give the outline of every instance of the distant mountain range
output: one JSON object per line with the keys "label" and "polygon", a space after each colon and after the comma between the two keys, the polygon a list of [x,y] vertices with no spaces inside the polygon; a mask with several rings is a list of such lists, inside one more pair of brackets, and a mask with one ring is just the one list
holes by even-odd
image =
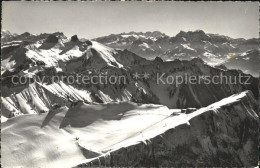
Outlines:
{"label": "distant mountain range", "polygon": [[259,68],[256,67],[260,64],[258,53],[259,53],[259,39],[254,38],[248,40],[241,38],[237,39],[229,38],[231,37],[215,34],[206,34],[203,30],[198,30],[193,32],[191,31],[185,32],[181,31],[175,36],[171,37],[164,34],[158,31],[142,33],[142,32],[137,33],[135,32],[116,34],[112,34],[108,36],[101,37],[93,39],[94,40],[112,48],[126,49],[142,57],[149,59],[153,59],[156,57],[161,57],[165,61],[170,61],[175,59],[186,60],[190,60],[197,57],[202,58],[206,62],[212,65],[219,65],[223,64],[230,68],[240,69],[255,76],[259,76]]}
{"label": "distant mountain range", "polygon": [[[93,40],[112,48],[122,50],[126,49],[137,55],[150,60],[159,57],[166,61],[171,61],[176,59],[185,60],[190,60],[198,57],[203,59],[207,63],[214,66],[224,65],[228,68],[235,69],[239,69],[246,73],[251,74],[255,76],[259,76],[259,70],[258,65],[260,64],[259,49],[259,39],[255,38],[251,39],[246,39],[240,38],[236,39],[221,35],[215,34],[206,34],[203,30],[198,30],[193,32],[191,31],[185,32],[181,31],[175,36],[171,37],[158,31],[150,32],[133,32],[117,34],[112,34],[107,36],[95,38]],[[10,33],[11,32],[4,30],[6,31],[2,31],[2,37],[1,39],[2,43],[13,41],[35,41],[47,38],[49,34],[45,33],[38,35],[33,35],[27,32],[19,35]],[[53,34],[64,39],[66,38],[64,34],[58,32]],[[87,39],[81,38],[85,40]]]}

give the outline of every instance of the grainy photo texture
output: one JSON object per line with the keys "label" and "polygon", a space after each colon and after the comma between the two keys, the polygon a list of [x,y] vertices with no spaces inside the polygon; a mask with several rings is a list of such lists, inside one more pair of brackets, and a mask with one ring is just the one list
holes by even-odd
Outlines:
{"label": "grainy photo texture", "polygon": [[2,168],[64,168],[97,167],[254,167],[258,165],[259,89],[259,2],[90,2],[2,2],[1,61],[1,164]]}

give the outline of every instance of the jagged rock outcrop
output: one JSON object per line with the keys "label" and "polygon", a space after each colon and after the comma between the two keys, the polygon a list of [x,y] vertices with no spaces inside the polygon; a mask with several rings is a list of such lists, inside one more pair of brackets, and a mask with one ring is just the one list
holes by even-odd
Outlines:
{"label": "jagged rock outcrop", "polygon": [[77,35],[73,35],[71,38],[72,43],[73,42],[76,42],[80,40],[78,39]]}
{"label": "jagged rock outcrop", "polygon": [[156,57],[153,61],[153,62],[158,63],[164,62],[163,61],[160,57]]}
{"label": "jagged rock outcrop", "polygon": [[53,34],[52,34],[47,37],[47,38],[42,44],[39,48],[40,49],[48,50],[56,46],[59,41],[59,38],[57,37]]}
{"label": "jagged rock outcrop", "polygon": [[58,38],[54,35],[49,35],[46,40],[45,42],[52,43],[58,43]]}

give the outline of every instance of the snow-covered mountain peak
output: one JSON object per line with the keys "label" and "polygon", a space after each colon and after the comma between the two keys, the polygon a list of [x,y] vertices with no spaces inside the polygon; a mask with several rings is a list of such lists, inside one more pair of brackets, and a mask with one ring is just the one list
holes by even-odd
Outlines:
{"label": "snow-covered mountain peak", "polygon": [[[96,38],[95,40],[103,44],[113,48],[122,49],[126,49],[138,55],[151,60],[158,56],[159,56],[165,61],[170,61],[175,59],[186,60],[190,60],[195,57],[199,57],[201,58],[210,65],[223,64],[229,59],[228,55],[240,55],[245,52],[249,50],[253,50],[258,49],[258,39],[255,38],[246,40],[242,38],[236,39],[231,38],[227,36],[215,34],[206,33],[202,30],[198,30],[194,31],[180,31],[176,36],[170,37],[162,33],[157,31],[151,32],[133,32],[117,34]],[[244,72],[249,72],[254,75],[259,72],[252,68],[257,66],[256,63],[252,66],[249,65],[252,63],[246,63],[242,66],[246,66]],[[237,64],[232,64],[230,63],[226,66],[229,68],[242,68]],[[250,62],[250,57],[258,54],[255,53],[250,55],[247,59],[246,57],[244,62]]]}
{"label": "snow-covered mountain peak", "polygon": [[11,33],[10,31],[6,30],[1,30],[1,41],[4,42],[6,38],[7,39],[11,39],[16,36],[18,35],[15,33]]}
{"label": "snow-covered mountain peak", "polygon": [[12,34],[10,31],[6,30],[1,30],[1,38],[6,38],[13,35]]}
{"label": "snow-covered mountain peak", "polygon": [[117,54],[117,51],[116,50],[99,43],[95,41],[91,41],[92,43],[91,49],[93,49],[99,53],[98,56],[100,56],[100,58],[106,62],[109,66],[115,66],[121,68],[123,67],[123,65],[117,62],[115,58],[114,57],[115,54]]}
{"label": "snow-covered mountain peak", "polygon": [[[10,73],[18,73],[21,71],[26,71],[26,67],[30,67],[32,66],[39,65],[47,67],[53,67],[65,70],[64,68],[68,61],[76,59],[82,57],[91,58],[91,62],[94,63],[95,61],[95,67],[91,68],[98,68],[109,66],[117,67],[122,69],[123,66],[115,60],[114,56],[117,52],[116,50],[109,47],[103,45],[97,42],[86,40],[81,42],[76,35],[72,36],[70,40],[66,38],[63,33],[57,32],[56,33],[48,34],[44,33],[39,35],[32,35],[29,33],[24,33],[13,38],[21,41],[17,41],[5,42],[2,46],[3,54],[2,59],[3,63],[1,72],[4,76]],[[101,60],[102,66],[98,65]],[[87,53],[87,57],[85,56]]]}

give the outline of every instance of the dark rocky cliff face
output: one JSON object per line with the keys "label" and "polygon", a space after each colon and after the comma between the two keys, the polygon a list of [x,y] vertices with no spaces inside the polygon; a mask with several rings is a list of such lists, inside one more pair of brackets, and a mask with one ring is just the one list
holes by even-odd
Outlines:
{"label": "dark rocky cliff face", "polygon": [[123,166],[152,167],[168,167],[205,166],[228,167],[226,166],[238,167],[245,166],[247,167],[256,166],[258,161],[258,126],[257,103],[253,97],[251,92],[247,92],[246,95],[239,100],[223,105],[218,108],[214,107],[190,119],[189,123],[180,125],[167,131],[163,134],[155,137],[153,139],[147,140],[146,144],[141,143],[111,152],[109,156],[100,158],[100,159],[84,165],[78,166],[114,166],[119,167]]}
{"label": "dark rocky cliff face", "polygon": [[78,35],[74,35],[71,37],[71,41],[74,42],[79,41],[78,37],[76,36]]}

